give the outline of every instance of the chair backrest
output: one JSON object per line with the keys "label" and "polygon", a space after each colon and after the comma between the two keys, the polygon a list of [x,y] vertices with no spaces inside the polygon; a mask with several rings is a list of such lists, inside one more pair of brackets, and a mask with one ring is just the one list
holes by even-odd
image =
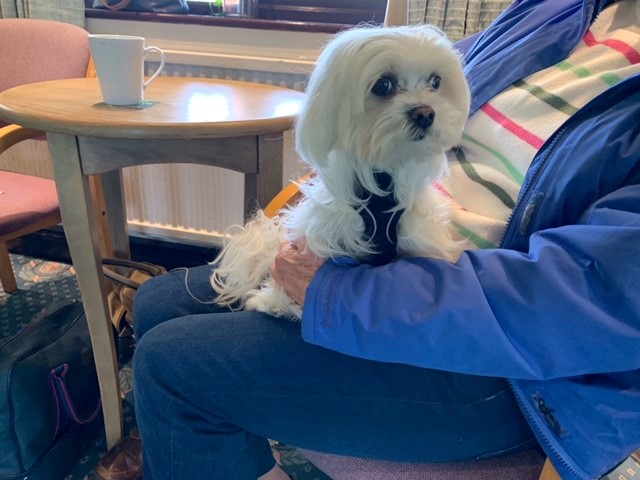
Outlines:
{"label": "chair backrest", "polygon": [[19,85],[41,81],[86,76],[90,53],[88,44],[87,31],[75,25],[55,21],[31,19],[0,19],[0,62],[3,66],[0,70],[0,91]]}
{"label": "chair backrest", "polygon": [[87,31],[78,26],[56,21],[33,19],[0,19],[0,88],[0,92],[15,86],[42,81],[66,78],[85,77],[89,63],[90,53],[88,42]]}

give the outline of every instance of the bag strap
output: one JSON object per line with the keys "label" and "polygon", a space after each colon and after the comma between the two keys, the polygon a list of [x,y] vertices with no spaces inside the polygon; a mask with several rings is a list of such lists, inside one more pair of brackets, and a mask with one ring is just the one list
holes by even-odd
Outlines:
{"label": "bag strap", "polygon": [[132,268],[141,270],[146,272],[153,276],[157,276],[167,271],[164,268],[150,263],[117,258],[106,257],[102,259],[103,265],[107,265],[111,266]]}
{"label": "bag strap", "polygon": [[[116,258],[102,258],[102,265],[132,268],[146,272],[152,276],[156,276],[165,273],[165,269],[152,264],[148,263]],[[139,288],[140,284],[137,282],[117,273],[107,268],[103,267],[103,272],[105,276],[111,280],[128,286],[135,289]]]}
{"label": "bag strap", "polygon": [[[49,378],[55,399],[57,419],[56,424],[56,437],[63,431],[66,426],[65,419],[69,419],[79,425],[85,425],[91,423],[101,411],[102,403],[99,394],[95,409],[91,412],[85,418],[81,417],[74,404],[67,387],[66,381],[66,377],[69,367],[68,363],[64,363],[50,371]],[[64,409],[66,416],[62,414],[62,409]]]}
{"label": "bag strap", "polygon": [[108,0],[100,0],[103,6],[110,10],[115,11],[123,10],[125,8],[131,3],[131,0],[121,0],[115,4],[114,5],[110,5]]}

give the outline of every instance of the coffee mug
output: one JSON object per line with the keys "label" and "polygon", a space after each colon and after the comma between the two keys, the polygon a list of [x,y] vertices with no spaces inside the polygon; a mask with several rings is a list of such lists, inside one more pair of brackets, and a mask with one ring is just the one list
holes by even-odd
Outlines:
{"label": "coffee mug", "polygon": [[[89,42],[101,90],[104,103],[117,106],[138,105],[144,101],[144,90],[161,72],[165,65],[164,53],[160,48],[153,46],[145,46],[145,37],[105,34],[89,34]],[[152,51],[158,53],[160,57],[160,66],[145,82],[144,77],[144,65],[147,54]]]}

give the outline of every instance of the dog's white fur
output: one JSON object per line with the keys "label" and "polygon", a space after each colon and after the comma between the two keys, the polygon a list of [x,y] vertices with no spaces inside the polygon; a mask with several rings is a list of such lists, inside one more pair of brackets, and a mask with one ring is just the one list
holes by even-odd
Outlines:
{"label": "dog's white fur", "polygon": [[[398,251],[400,255],[428,256],[453,261],[459,256],[460,244],[450,238],[448,208],[434,193],[432,183],[447,171],[444,151],[458,143],[468,114],[470,96],[458,54],[440,31],[430,26],[388,28],[374,27],[357,28],[337,35],[323,50],[308,84],[307,99],[296,124],[296,146],[301,157],[317,175],[301,187],[304,196],[298,204],[285,210],[275,219],[268,219],[261,211],[245,227],[235,227],[227,236],[224,248],[213,263],[216,268],[211,280],[219,304],[263,311],[279,316],[299,318],[302,309],[291,301],[270,277],[270,268],[283,241],[294,241],[304,238],[311,251],[323,258],[346,256],[361,258],[372,252],[372,246],[363,238],[364,224],[356,209],[364,203],[355,193],[356,181],[372,193],[383,194],[374,179],[373,170],[383,170],[392,175],[395,196],[404,212],[398,224]],[[428,105],[435,113],[433,124],[420,136],[410,116],[411,110]],[[396,85],[393,95],[382,97],[371,92],[374,85],[382,77],[392,78]],[[439,88],[430,82],[435,74],[441,78]]]}

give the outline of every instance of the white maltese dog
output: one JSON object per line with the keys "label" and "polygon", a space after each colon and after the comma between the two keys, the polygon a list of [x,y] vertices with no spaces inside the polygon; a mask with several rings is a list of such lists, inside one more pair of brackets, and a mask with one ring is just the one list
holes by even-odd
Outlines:
{"label": "white maltese dog", "polygon": [[434,190],[433,182],[447,171],[444,151],[458,143],[468,114],[470,95],[459,57],[441,31],[429,26],[356,28],[339,34],[325,47],[310,78],[306,100],[296,124],[296,147],[301,157],[312,169],[315,175],[300,187],[303,195],[300,202],[283,210],[275,219],[268,218],[261,211],[245,226],[228,235],[221,253],[213,262],[215,269],[210,282],[218,295],[216,303],[234,308],[244,308],[296,319],[301,316],[301,307],[291,301],[270,277],[270,269],[282,242],[306,240],[306,247],[322,259],[346,256],[374,264],[388,263],[398,256],[425,256],[455,261],[462,246],[451,238],[447,203]]}

